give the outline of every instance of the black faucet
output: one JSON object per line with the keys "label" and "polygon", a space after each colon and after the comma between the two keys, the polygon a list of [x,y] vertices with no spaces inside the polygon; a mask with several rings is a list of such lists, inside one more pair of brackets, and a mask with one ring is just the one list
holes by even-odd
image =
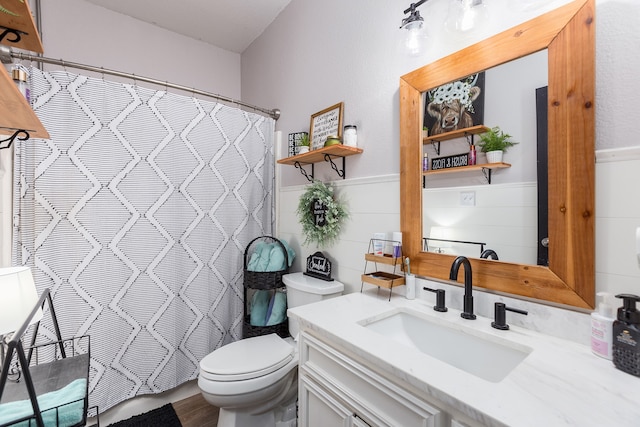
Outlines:
{"label": "black faucet", "polygon": [[457,280],[458,272],[461,264],[464,264],[465,272],[465,278],[464,283],[465,287],[463,303],[463,312],[461,313],[461,317],[471,320],[476,319],[476,315],[474,314],[472,290],[472,271],[470,261],[464,256],[458,256],[454,261],[451,267],[450,274],[450,280]]}
{"label": "black faucet", "polygon": [[499,260],[497,253],[494,250],[490,249],[486,249],[481,253],[480,258],[489,259]]}

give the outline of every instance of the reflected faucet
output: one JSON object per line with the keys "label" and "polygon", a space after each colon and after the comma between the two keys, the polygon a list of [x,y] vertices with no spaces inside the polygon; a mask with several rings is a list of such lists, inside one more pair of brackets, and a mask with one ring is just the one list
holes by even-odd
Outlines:
{"label": "reflected faucet", "polygon": [[470,261],[464,256],[458,256],[454,261],[451,267],[450,274],[450,280],[457,280],[458,272],[461,264],[464,264],[465,274],[464,286],[463,311],[460,316],[471,321],[477,317],[474,313],[472,290],[472,271]]}
{"label": "reflected faucet", "polygon": [[494,250],[490,249],[486,249],[481,253],[480,258],[491,259],[495,260],[499,260],[497,253]]}

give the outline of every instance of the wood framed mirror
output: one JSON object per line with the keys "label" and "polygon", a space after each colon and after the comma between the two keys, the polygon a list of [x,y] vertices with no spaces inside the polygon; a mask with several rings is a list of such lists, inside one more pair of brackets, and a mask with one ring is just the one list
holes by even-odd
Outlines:
{"label": "wood framed mirror", "polygon": [[455,256],[422,251],[422,170],[421,165],[423,145],[422,131],[424,107],[422,93],[429,89],[544,49],[548,50],[548,197],[549,267],[471,258],[474,286],[508,294],[583,308],[593,308],[595,304],[595,90],[595,30],[594,25],[595,7],[594,0],[576,0],[568,4],[402,76],[400,80],[400,155],[401,229],[403,233],[403,253],[410,258],[412,271],[421,276],[448,280],[450,268]]}

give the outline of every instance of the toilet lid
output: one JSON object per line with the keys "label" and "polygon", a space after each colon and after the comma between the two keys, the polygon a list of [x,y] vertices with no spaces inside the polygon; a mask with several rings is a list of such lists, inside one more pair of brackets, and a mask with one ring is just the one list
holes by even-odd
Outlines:
{"label": "toilet lid", "polygon": [[269,374],[281,368],[291,361],[294,356],[295,348],[274,333],[240,340],[226,345],[214,351],[205,357],[200,363],[200,367],[209,379],[220,381],[235,381],[255,378]]}

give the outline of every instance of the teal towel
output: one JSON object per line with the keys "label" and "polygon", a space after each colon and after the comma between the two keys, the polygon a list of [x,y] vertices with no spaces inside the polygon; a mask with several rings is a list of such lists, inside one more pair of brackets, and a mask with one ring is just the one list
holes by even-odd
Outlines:
{"label": "teal towel", "polygon": [[[86,379],[77,379],[61,389],[38,396],[38,401],[45,426],[55,426],[64,427],[73,425],[79,423],[82,419],[84,415],[84,399],[86,392]],[[30,400],[24,400],[11,402],[0,405],[0,424],[7,423],[33,414],[32,406]],[[15,424],[15,426],[26,427],[30,424],[28,420],[21,423]],[[56,412],[55,408],[59,406],[57,416],[60,423],[56,424]]]}
{"label": "teal towel", "polygon": [[[249,259],[247,266],[248,271],[268,272],[281,271],[287,269],[287,264],[285,261],[285,254],[281,246],[277,243],[268,243],[261,241],[255,245],[254,250]],[[286,251],[288,259],[288,266],[291,266],[295,257],[295,251],[285,242],[287,241],[280,240]]]}
{"label": "teal towel", "polygon": [[267,311],[265,316],[265,320],[264,322],[265,326],[269,325],[268,321],[269,321],[273,307],[275,298],[275,293],[277,292],[274,292],[274,293],[271,297],[269,302]]}
{"label": "teal towel", "polygon": [[280,241],[286,249],[288,257],[288,266],[291,267],[294,259],[296,255],[295,251],[290,247],[286,241],[282,240],[280,240]]}
{"label": "teal towel", "polygon": [[260,241],[256,245],[254,251],[251,256],[247,268],[250,271],[267,271],[267,265],[268,267],[271,251],[274,244]]}
{"label": "teal towel", "polygon": [[268,309],[270,296],[270,292],[266,290],[257,290],[254,294],[251,301],[250,324],[253,326],[265,326],[266,313]]}
{"label": "teal towel", "polygon": [[267,320],[266,326],[270,326],[279,324],[285,321],[287,317],[286,315],[287,305],[286,294],[283,292],[276,292],[272,298],[272,305],[271,312]]}
{"label": "teal towel", "polygon": [[270,251],[269,257],[268,264],[265,270],[271,272],[276,271],[280,271],[285,269],[285,255],[282,249],[279,245],[275,244]]}

